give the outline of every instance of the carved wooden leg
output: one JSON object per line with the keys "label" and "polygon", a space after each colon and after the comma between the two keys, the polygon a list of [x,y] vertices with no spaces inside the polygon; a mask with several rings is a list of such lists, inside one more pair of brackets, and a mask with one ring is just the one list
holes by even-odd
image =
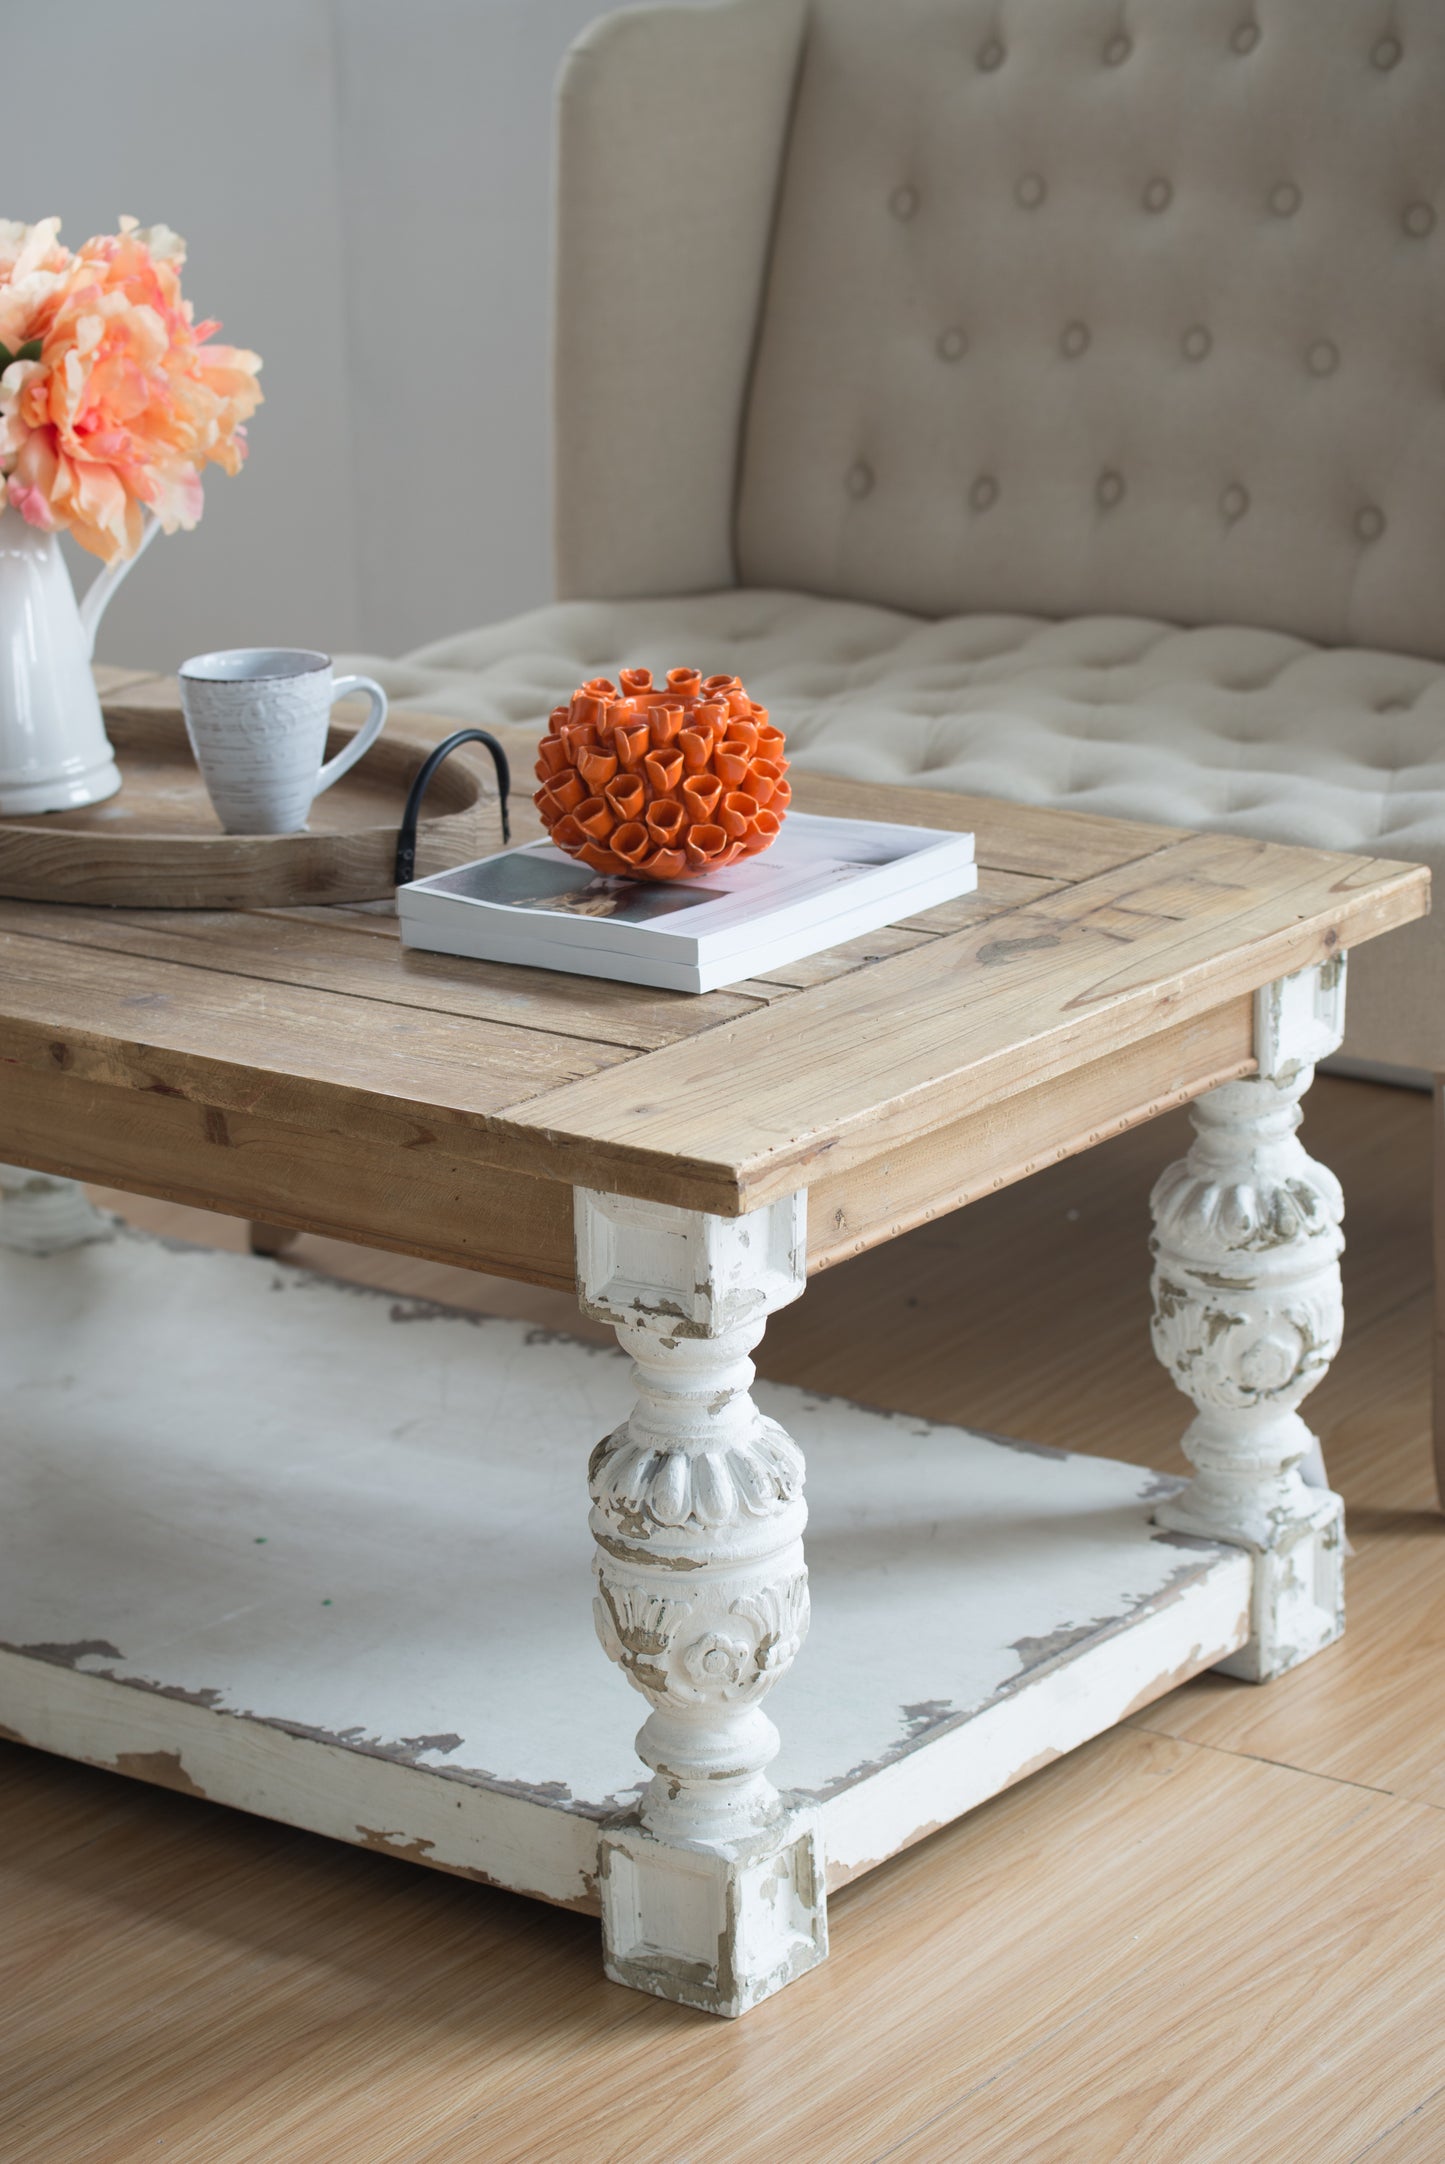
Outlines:
{"label": "carved wooden leg", "polygon": [[[1343,1321],[1340,1275],[1342,1196],[1335,1176],[1308,1156],[1298,1138],[1299,1100],[1313,1078],[1312,1060],[1340,1040],[1343,961],[1266,989],[1258,1029],[1260,1076],[1215,1088],[1192,1108],[1196,1139],[1187,1156],[1164,1172],[1154,1191],[1154,1349],[1199,1412],[1182,1442],[1196,1475],[1185,1490],[1156,1514],[1166,1528],[1248,1546],[1256,1558],[1251,1641],[1219,1666],[1256,1682],[1280,1673],[1339,1637],[1343,1627],[1343,1505],[1326,1487],[1305,1485],[1300,1466],[1319,1462],[1317,1440],[1296,1410],[1338,1351]],[[1273,1026],[1264,1002],[1275,1000]]]}
{"label": "carved wooden leg", "polygon": [[78,1182],[0,1162],[0,1246],[39,1256],[111,1236],[112,1223],[92,1206]]}
{"label": "carved wooden leg", "polygon": [[783,1799],[766,1776],[779,1739],[760,1702],[793,1660],[808,1624],[802,1457],[794,1442],[752,1402],[752,1352],[771,1310],[798,1296],[805,1282],[802,1196],[732,1220],[578,1190],[578,1287],[585,1312],[612,1323],[633,1361],[638,1403],[627,1422],[598,1445],[589,1468],[597,1578],[596,1623],[604,1648],[653,1707],[636,1744],[652,1775],[639,1809],[605,1828],[599,1850],[605,1966],[613,1980],[717,2013],[737,2016],[826,1955],[825,1878],[816,1815]]}

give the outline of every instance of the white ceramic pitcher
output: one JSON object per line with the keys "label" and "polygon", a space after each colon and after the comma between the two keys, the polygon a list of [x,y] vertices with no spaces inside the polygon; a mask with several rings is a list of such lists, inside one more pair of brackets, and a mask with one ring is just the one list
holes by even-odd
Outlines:
{"label": "white ceramic pitcher", "polygon": [[0,511],[0,817],[78,808],[104,800],[121,788],[121,778],[105,729],[89,663],[102,613],[123,578],[160,528],[150,516],[137,552],[102,569],[77,605],[58,534],[37,529],[11,507]]}

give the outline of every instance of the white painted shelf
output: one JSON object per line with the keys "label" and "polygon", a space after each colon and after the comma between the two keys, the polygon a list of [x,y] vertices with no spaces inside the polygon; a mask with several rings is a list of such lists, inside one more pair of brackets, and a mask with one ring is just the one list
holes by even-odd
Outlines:
{"label": "white painted shelf", "polygon": [[[0,1520],[0,1722],[17,1739],[544,1898],[594,1910],[598,1824],[634,1798],[645,1779],[631,1740],[647,1709],[595,1644],[585,1468],[593,1443],[627,1416],[633,1399],[623,1356],[509,1321],[476,1319],[322,1281],[278,1262],[191,1250],[123,1231],[113,1240],[41,1258],[0,1251],[5,1346],[0,1408],[5,1507]],[[1177,1483],[1117,1462],[1052,1452],[763,1384],[755,1395],[807,1454],[813,1627],[796,1665],[768,1702],[784,1740],[775,1780],[820,1802],[830,1885],[838,1885],[1245,1643],[1252,1567],[1246,1552],[1156,1530],[1149,1512]]]}

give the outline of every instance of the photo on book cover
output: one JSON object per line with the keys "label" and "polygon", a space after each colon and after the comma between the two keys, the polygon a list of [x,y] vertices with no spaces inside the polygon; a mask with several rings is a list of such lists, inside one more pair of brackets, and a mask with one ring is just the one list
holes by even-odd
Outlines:
{"label": "photo on book cover", "polygon": [[718,890],[691,882],[668,884],[604,876],[560,856],[520,850],[498,855],[432,878],[427,884],[430,891],[452,893],[477,901],[523,911],[609,919],[642,925],[654,923],[681,910],[721,898]]}
{"label": "photo on book cover", "polygon": [[697,880],[655,882],[600,875],[541,844],[530,844],[427,879],[425,891],[528,914],[600,919],[635,927],[660,926],[667,920],[711,903],[731,904],[730,917],[741,905],[760,914],[812,892],[821,895],[858,877],[915,859],[922,850],[950,837],[923,830],[794,817],[766,854],[743,860]]}

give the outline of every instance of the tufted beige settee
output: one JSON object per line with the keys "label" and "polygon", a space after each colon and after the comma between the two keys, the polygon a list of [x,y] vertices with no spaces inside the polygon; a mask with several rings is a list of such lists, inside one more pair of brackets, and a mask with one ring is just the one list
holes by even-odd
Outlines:
{"label": "tufted beige settee", "polygon": [[[640,9],[603,20],[571,51],[561,83],[556,367],[558,605],[373,666],[401,699],[482,722],[535,721],[581,677],[634,660],[737,669],[784,723],[799,766],[1407,858],[1445,868],[1445,7],[1440,0],[727,0],[717,7]],[[1445,925],[1425,923],[1363,950],[1352,973],[1348,1055],[1397,1068],[1445,1070]]]}

